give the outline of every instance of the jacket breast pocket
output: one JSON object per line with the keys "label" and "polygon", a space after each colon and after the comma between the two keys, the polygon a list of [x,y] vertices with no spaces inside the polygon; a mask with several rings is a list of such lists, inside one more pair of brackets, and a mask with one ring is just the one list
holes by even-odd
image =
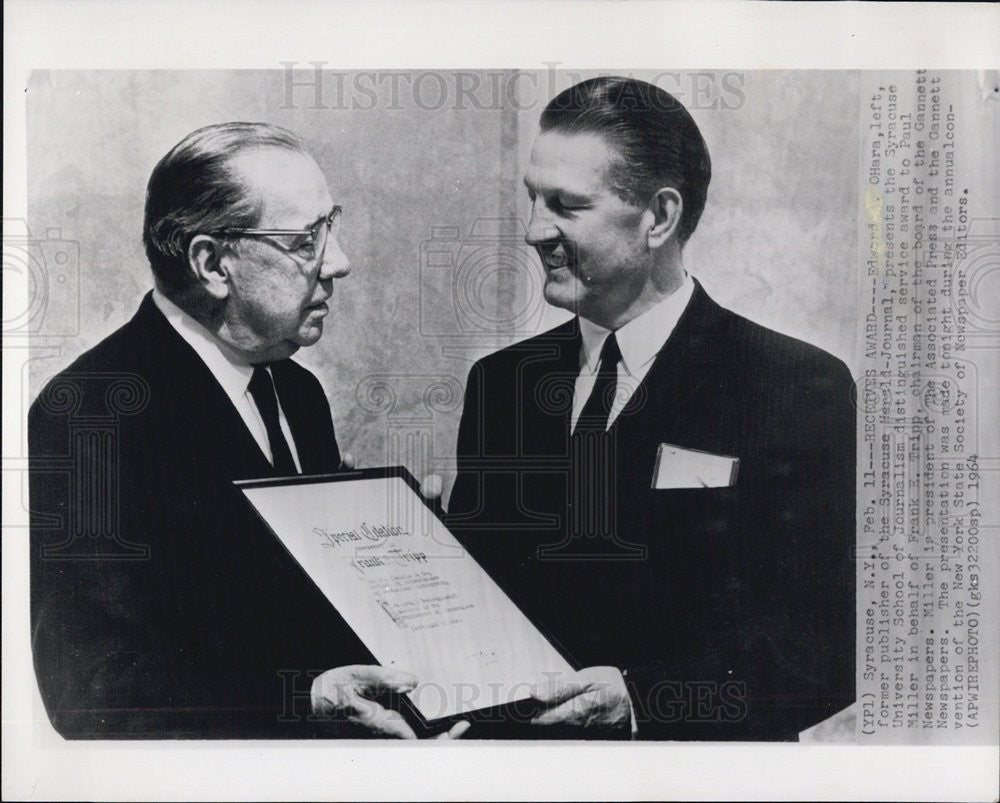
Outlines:
{"label": "jacket breast pocket", "polygon": [[749,501],[739,486],[721,487],[646,489],[636,501],[636,527],[650,534],[670,535],[671,540],[693,538],[711,538],[735,534],[744,530],[746,518],[749,514]]}

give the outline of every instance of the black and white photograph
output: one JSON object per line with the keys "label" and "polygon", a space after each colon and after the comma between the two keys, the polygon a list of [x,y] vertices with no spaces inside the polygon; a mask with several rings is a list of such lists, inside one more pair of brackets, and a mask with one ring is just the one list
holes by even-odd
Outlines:
{"label": "black and white photograph", "polygon": [[[663,3],[278,4],[70,3],[11,7],[5,39],[16,48],[5,80],[4,345],[4,751],[5,797],[105,798],[681,798],[890,798],[908,783],[939,799],[990,799],[1000,727],[1000,493],[1000,304],[1000,70],[988,44],[1000,18],[988,5],[954,4],[956,31],[939,31],[940,52],[858,55],[892,30],[875,6],[771,3]],[[880,4],[912,23],[914,42],[933,35],[942,4]],[[853,48],[846,58],[806,47],[826,11],[829,34]],[[583,26],[574,46],[543,44],[574,16]],[[707,7],[731,13],[735,32],[701,29]],[[87,8],[96,16],[93,41],[65,27]],[[430,37],[392,52],[410,22]],[[111,7],[132,12],[148,29],[110,18]],[[767,59],[749,40],[768,26]],[[679,50],[658,52],[655,25]]]}

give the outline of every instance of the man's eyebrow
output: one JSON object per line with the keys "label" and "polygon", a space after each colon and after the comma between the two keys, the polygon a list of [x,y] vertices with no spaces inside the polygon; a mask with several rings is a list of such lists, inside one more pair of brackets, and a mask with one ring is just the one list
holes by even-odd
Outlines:
{"label": "man's eyebrow", "polygon": [[530,181],[527,173],[523,178],[523,182],[525,186],[529,191],[540,192],[544,195],[556,195],[564,199],[579,202],[590,202],[593,196],[591,192],[587,190],[563,186],[547,187],[544,184],[540,186],[537,183]]}
{"label": "man's eyebrow", "polygon": [[540,182],[531,180],[528,173],[526,173],[523,178],[523,182],[526,188],[530,191],[535,191],[540,192],[543,194],[551,194],[555,192],[561,192],[561,189],[557,187],[553,187],[545,184],[544,180]]}
{"label": "man's eyebrow", "polygon": [[310,231],[317,226],[326,221],[333,210],[333,206],[328,212],[322,214],[306,226],[305,225],[304,230],[308,230]]}

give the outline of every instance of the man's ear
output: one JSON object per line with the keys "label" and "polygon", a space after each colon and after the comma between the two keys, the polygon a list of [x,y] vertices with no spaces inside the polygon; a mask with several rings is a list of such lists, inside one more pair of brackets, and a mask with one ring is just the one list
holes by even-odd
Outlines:
{"label": "man's ear", "polygon": [[192,240],[188,248],[188,260],[189,268],[195,276],[197,284],[213,297],[221,300],[228,296],[228,272],[227,267],[224,263],[222,246],[216,238],[208,235],[196,235]]}
{"label": "man's ear", "polygon": [[650,228],[647,236],[648,244],[651,249],[659,248],[668,242],[675,234],[679,226],[683,210],[683,200],[681,195],[674,187],[663,187],[654,194],[650,202],[650,210],[653,215],[653,224]]}

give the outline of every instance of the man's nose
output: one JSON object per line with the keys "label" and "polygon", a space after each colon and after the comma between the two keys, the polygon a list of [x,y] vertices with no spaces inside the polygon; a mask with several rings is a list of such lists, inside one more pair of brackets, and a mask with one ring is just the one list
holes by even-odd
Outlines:
{"label": "man's nose", "polygon": [[557,227],[553,225],[552,217],[543,206],[536,201],[532,205],[528,229],[525,239],[526,243],[532,246],[559,238],[560,233]]}
{"label": "man's nose", "polygon": [[320,280],[327,280],[335,278],[342,278],[350,273],[350,262],[336,238],[331,236],[327,241],[322,259],[319,276]]}

